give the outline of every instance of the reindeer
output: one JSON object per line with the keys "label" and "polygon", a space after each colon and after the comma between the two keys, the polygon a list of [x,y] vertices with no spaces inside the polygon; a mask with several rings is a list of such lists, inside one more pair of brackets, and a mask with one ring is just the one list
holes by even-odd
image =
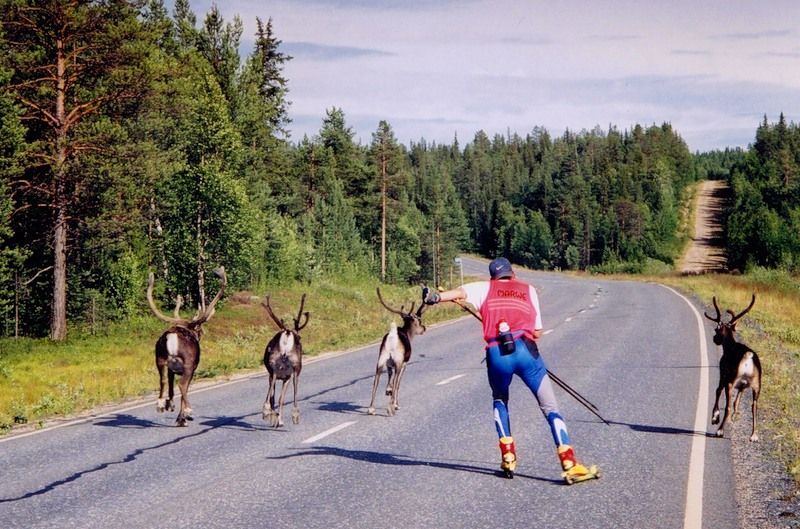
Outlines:
{"label": "reindeer", "polygon": [[400,315],[403,321],[403,326],[399,329],[394,321],[390,325],[390,331],[382,337],[372,391],[372,397],[368,410],[368,414],[375,415],[374,401],[381,374],[385,367],[388,377],[385,394],[390,396],[389,404],[387,410],[389,416],[393,416],[399,407],[399,388],[401,380],[411,356],[411,339],[416,335],[424,334],[426,328],[421,319],[424,310],[427,306],[422,303],[415,313],[413,301],[409,311],[405,313],[403,305],[399,311],[387,305],[381,295],[379,288],[377,288],[377,294],[381,304],[390,312]]}
{"label": "reindeer", "polygon": [[[200,360],[200,340],[203,333],[202,325],[212,318],[215,312],[215,306],[222,296],[227,283],[224,267],[220,267],[213,272],[220,280],[220,289],[209,305],[204,306],[203,300],[195,316],[190,321],[180,317],[179,313],[183,300],[181,296],[177,296],[173,317],[166,316],[158,308],[153,299],[154,273],[150,273],[148,278],[147,297],[148,304],[156,317],[173,325],[161,335],[155,345],[155,359],[160,378],[160,389],[156,408],[158,412],[174,411],[174,379],[176,374],[180,375],[181,407],[176,421],[178,426],[186,426],[187,420],[193,420],[191,407],[188,400],[189,386]],[[168,398],[165,399],[165,387],[168,381]]]}
{"label": "reindeer", "polygon": [[[283,427],[282,413],[286,391],[288,387],[287,382],[291,377],[293,385],[293,399],[292,420],[293,424],[299,424],[300,413],[297,401],[298,381],[302,366],[302,359],[303,351],[299,332],[307,325],[309,318],[309,312],[303,312],[306,294],[302,294],[298,315],[294,320],[294,329],[288,329],[283,319],[278,318],[271,309],[269,295],[262,303],[271,318],[280,329],[267,344],[263,360],[269,375],[269,382],[267,396],[262,411],[262,418],[269,421],[272,427]],[[274,397],[277,380],[282,380],[282,385],[278,410],[275,409]]]}
{"label": "reindeer", "polygon": [[[732,316],[728,322],[721,322],[721,315],[715,295],[712,299],[716,312],[716,318],[704,313],[707,318],[717,324],[713,340],[716,345],[722,346],[722,355],[719,362],[720,374],[712,416],[712,424],[719,424],[719,402],[720,394],[724,387],[726,400],[726,406],[722,421],[716,433],[716,437],[723,437],[726,422],[730,414],[732,423],[738,416],[738,407],[742,391],[749,387],[752,391],[752,430],[750,438],[750,442],[757,442],[759,438],[756,432],[757,402],[760,393],[762,370],[758,354],[745,344],[736,341],[734,336],[736,322],[752,308],[755,302],[755,293],[748,307],[737,315],[731,310],[726,311]],[[732,407],[734,411],[731,415],[731,389],[736,391]]]}

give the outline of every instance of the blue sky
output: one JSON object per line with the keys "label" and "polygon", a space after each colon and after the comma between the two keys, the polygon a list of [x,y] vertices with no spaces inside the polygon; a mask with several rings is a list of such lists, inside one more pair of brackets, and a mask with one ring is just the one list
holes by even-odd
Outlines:
{"label": "blue sky", "polygon": [[[544,127],[553,135],[613,125],[620,129],[670,122],[692,151],[749,146],[764,115],[773,123],[782,111],[788,121],[798,122],[800,111],[800,0],[591,1],[478,0],[216,0],[216,4],[228,21],[238,14],[244,23],[243,53],[250,53],[256,18],[272,19],[275,36],[283,41],[281,49],[294,57],[283,70],[289,82],[291,140],[317,135],[327,108],[341,108],[358,141],[368,145],[380,120],[387,120],[401,143],[422,140],[450,144],[456,136],[462,145],[472,140],[478,130],[491,135],[515,132],[523,136],[536,127]],[[191,0],[192,8],[201,22],[212,4],[211,0]]]}

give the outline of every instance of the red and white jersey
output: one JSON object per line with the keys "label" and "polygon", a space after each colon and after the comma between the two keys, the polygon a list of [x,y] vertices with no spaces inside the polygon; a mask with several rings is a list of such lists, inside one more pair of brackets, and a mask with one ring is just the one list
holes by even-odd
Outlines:
{"label": "red and white jersey", "polygon": [[527,283],[513,279],[504,279],[469,283],[462,286],[467,295],[466,300],[478,309],[483,320],[484,339],[488,342],[493,341],[498,336],[498,324],[502,319],[508,323],[512,332],[522,332],[531,339],[534,330],[539,330],[543,328],[539,306],[538,296],[534,288]]}

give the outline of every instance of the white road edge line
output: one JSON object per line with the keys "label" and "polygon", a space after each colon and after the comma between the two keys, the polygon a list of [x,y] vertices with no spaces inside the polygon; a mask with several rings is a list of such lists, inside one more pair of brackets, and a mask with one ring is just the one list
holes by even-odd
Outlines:
{"label": "white road edge line", "polygon": [[302,444],[308,444],[313,443],[335,433],[356,423],[358,421],[347,421],[320,433],[307,439],[302,442]]}
{"label": "white road edge line", "polygon": [[[72,419],[68,419],[33,430],[16,434],[12,433],[6,436],[0,437],[0,444],[11,441],[51,431],[56,429],[85,423],[152,405],[155,395],[151,398],[136,399],[138,401],[122,408],[115,408],[111,410],[87,415]],[[192,394],[219,389],[229,385],[235,384],[257,378],[265,378],[268,373],[264,372],[233,375],[230,380],[223,382],[210,381],[207,386],[197,387],[191,390]],[[355,347],[347,350],[328,352],[304,360],[304,365],[335,358],[378,346],[381,342],[375,342],[370,344]],[[464,316],[453,320],[442,322],[428,326],[429,329],[446,326],[472,317]]]}
{"label": "white road edge line", "polygon": [[448,378],[436,383],[437,386],[444,385],[463,377],[467,375],[463,374],[460,374]]}
{"label": "white road edge line", "polygon": [[708,394],[709,388],[708,355],[707,344],[703,322],[700,314],[687,298],[672,288],[664,285],[660,285],[674,293],[687,303],[695,315],[698,327],[700,346],[700,378],[694,427],[695,433],[692,438],[686,496],[683,529],[702,529],[703,523],[703,490],[706,435],[706,418],[708,414]]}

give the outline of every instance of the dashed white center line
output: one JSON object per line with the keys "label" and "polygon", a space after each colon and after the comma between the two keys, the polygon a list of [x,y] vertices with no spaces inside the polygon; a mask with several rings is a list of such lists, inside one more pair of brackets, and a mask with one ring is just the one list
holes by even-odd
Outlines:
{"label": "dashed white center line", "polygon": [[444,385],[456,380],[465,376],[465,374],[460,374],[448,378],[441,381],[436,384],[437,386],[442,385]]}
{"label": "dashed white center line", "polygon": [[572,317],[569,317],[565,319],[565,322],[569,322],[572,321]]}
{"label": "dashed white center line", "polygon": [[553,332],[553,329],[549,329],[547,330],[546,330],[541,334],[545,335],[549,334]]}
{"label": "dashed white center line", "polygon": [[327,430],[307,439],[301,442],[304,444],[308,444],[313,443],[354,424],[357,422],[355,421],[347,421]]}

